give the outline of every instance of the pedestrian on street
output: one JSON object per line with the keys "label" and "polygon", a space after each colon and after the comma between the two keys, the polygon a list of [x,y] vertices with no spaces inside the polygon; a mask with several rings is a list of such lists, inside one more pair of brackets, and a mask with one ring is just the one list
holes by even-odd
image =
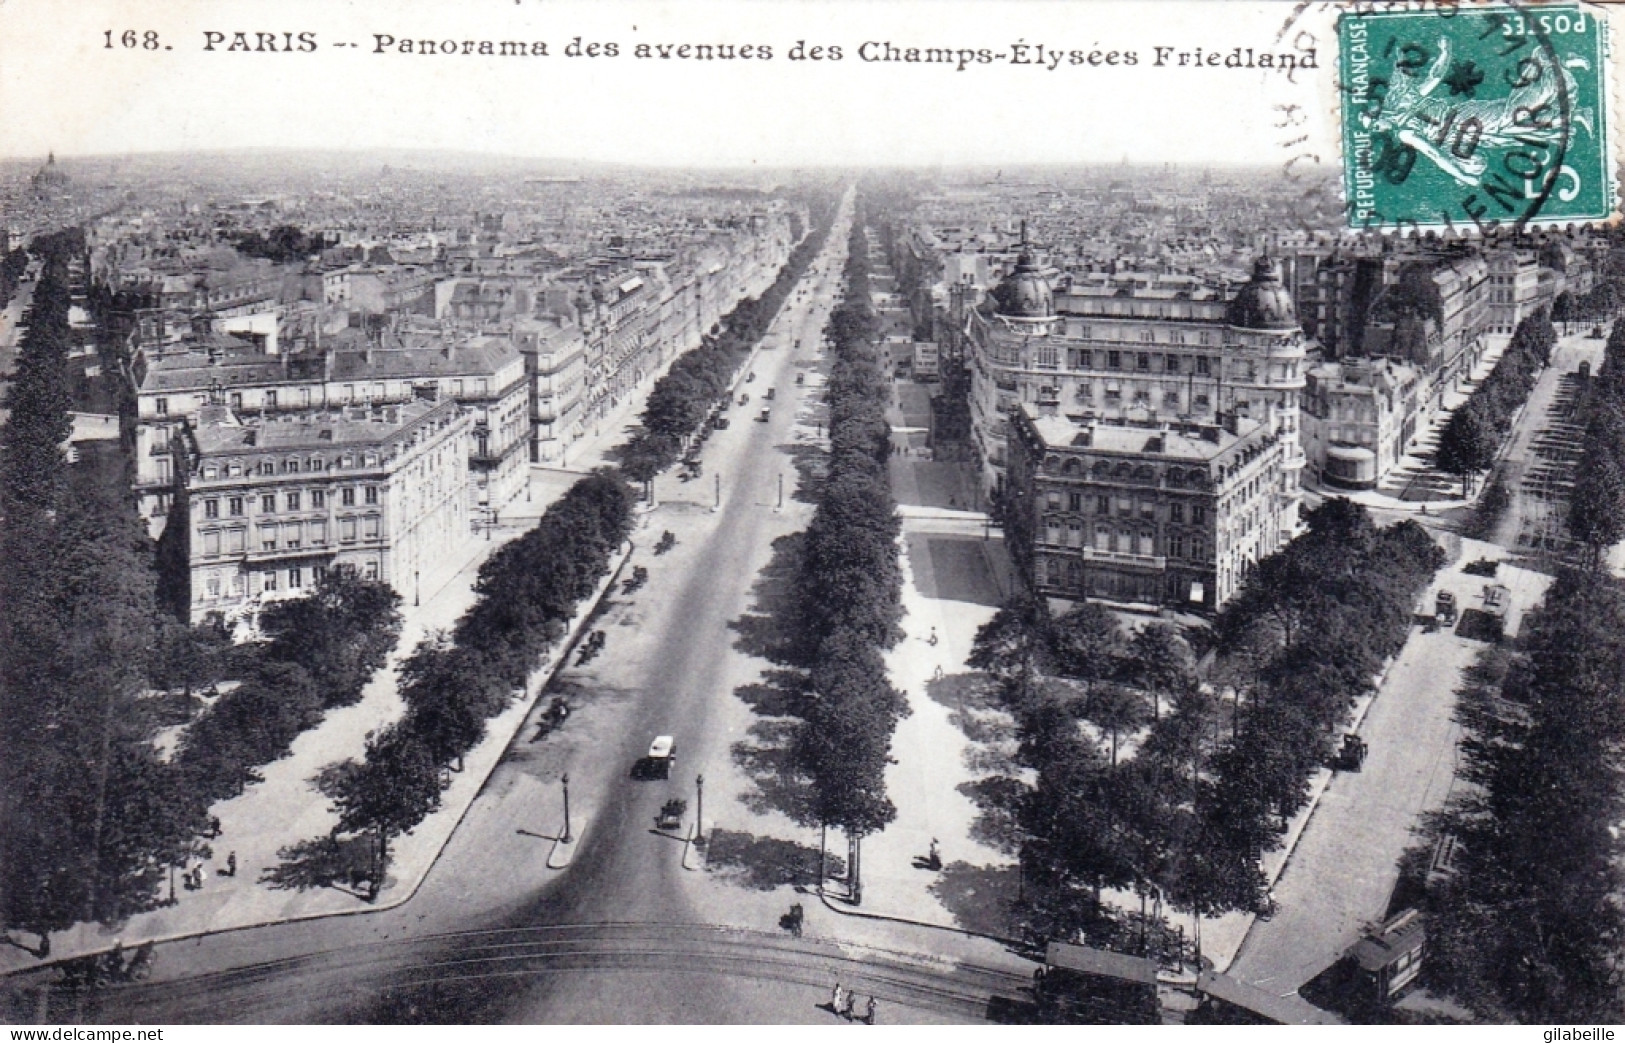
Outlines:
{"label": "pedestrian on street", "polygon": [[200,864],[194,871],[195,875],[196,885],[198,889],[202,888],[206,880],[206,869]]}
{"label": "pedestrian on street", "polygon": [[237,857],[234,851],[228,854],[226,876],[235,877],[237,870]]}
{"label": "pedestrian on street", "polygon": [[839,1016],[843,1008],[843,1004],[846,994],[841,985],[837,982],[834,987],[831,999],[831,1010]]}
{"label": "pedestrian on street", "polygon": [[927,642],[930,645],[934,647],[938,644],[939,639],[936,632],[936,628],[932,626]]}
{"label": "pedestrian on street", "polygon": [[864,1022],[869,1025],[874,1025],[876,1022],[877,1005],[875,997],[870,996],[867,1001]]}
{"label": "pedestrian on street", "polygon": [[848,1021],[854,1020],[856,999],[855,992],[849,991],[846,996],[844,1006],[840,1012],[841,1016]]}

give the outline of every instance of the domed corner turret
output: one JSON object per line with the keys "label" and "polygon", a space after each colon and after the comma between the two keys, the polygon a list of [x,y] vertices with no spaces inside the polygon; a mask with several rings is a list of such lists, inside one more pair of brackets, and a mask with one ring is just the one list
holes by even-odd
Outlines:
{"label": "domed corner turret", "polygon": [[996,313],[1005,318],[1019,320],[1049,319],[1055,316],[1052,288],[1043,276],[1030,251],[1024,247],[1018,258],[1015,268],[992,293],[996,307]]}
{"label": "domed corner turret", "polygon": [[1232,327],[1259,330],[1283,331],[1300,329],[1290,294],[1277,275],[1274,262],[1265,254],[1256,259],[1251,280],[1243,286],[1229,304],[1226,321]]}

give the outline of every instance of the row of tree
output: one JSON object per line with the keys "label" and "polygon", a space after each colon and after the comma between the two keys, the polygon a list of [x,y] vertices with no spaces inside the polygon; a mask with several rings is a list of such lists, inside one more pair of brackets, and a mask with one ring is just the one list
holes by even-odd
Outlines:
{"label": "row of tree", "polygon": [[1581,457],[1576,470],[1567,523],[1571,535],[1587,549],[1589,567],[1600,569],[1605,551],[1625,536],[1625,324],[1616,323],[1608,336],[1603,364],[1583,392],[1582,415],[1585,428]]}
{"label": "row of tree", "polygon": [[1542,370],[1548,365],[1557,336],[1546,309],[1522,319],[1495,367],[1465,405],[1454,412],[1441,433],[1436,458],[1438,468],[1463,478],[1464,492],[1471,477],[1492,468],[1501,445],[1511,430],[1513,418],[1527,400]]}
{"label": "row of tree", "polygon": [[843,302],[833,310],[825,331],[834,359],[826,388],[830,450],[825,477],[805,539],[798,589],[800,656],[810,666],[808,695],[796,739],[797,763],[811,782],[819,822],[841,829],[849,840],[848,871],[854,899],[861,899],[861,838],[884,828],[897,814],[886,792],[885,773],[896,723],[910,711],[905,697],[890,684],[881,652],[900,639],[901,579],[897,544],[900,528],[886,470],[891,446],[885,412],[892,391],[877,339],[878,321],[870,305],[868,247],[861,206],[850,235]]}
{"label": "row of tree", "polygon": [[28,261],[28,252],[22,247],[16,247],[6,253],[0,261],[0,309],[7,307],[13,299],[25,273]]}
{"label": "row of tree", "polygon": [[1618,832],[1625,811],[1625,591],[1617,580],[1599,573],[1565,570],[1557,576],[1540,610],[1527,616],[1515,649],[1490,648],[1469,675],[1457,708],[1464,735],[1456,794],[1431,831],[1454,839],[1452,865],[1429,881],[1427,895],[1429,960],[1425,974],[1439,987],[1491,1022],[1615,1024],[1625,1019],[1625,907],[1625,847]]}
{"label": "row of tree", "polygon": [[705,335],[700,346],[678,357],[650,391],[636,434],[619,450],[622,470],[632,482],[647,482],[678,459],[686,440],[702,428],[719,404],[726,404],[729,384],[813,258],[821,251],[834,215],[834,205],[823,199],[814,211],[812,232],[798,243],[772,285],[760,297],[741,300],[712,332]]}
{"label": "row of tree", "polygon": [[486,722],[509,706],[542,655],[563,637],[579,604],[593,593],[613,554],[631,534],[633,495],[626,483],[611,471],[601,470],[581,479],[544,513],[535,528],[501,548],[482,565],[475,588],[476,600],[450,631],[425,638],[400,667],[399,684],[406,711],[401,719],[368,736],[364,757],[328,767],[317,781],[339,816],[333,834],[284,849],[285,866],[272,871],[270,879],[299,886],[320,882],[305,870],[311,860],[328,860],[342,835],[367,838],[371,854],[365,866],[370,893],[375,897],[387,872],[391,842],[437,809],[451,770],[461,770],[463,757],[485,736]]}
{"label": "row of tree", "polygon": [[[1216,619],[1216,656],[1208,684],[1198,684],[1191,647],[1171,626],[1152,622],[1128,637],[1113,614],[1089,602],[1053,619],[1044,601],[1018,596],[979,632],[970,662],[997,679],[1000,703],[1016,720],[1016,745],[1011,770],[979,783],[985,835],[1020,855],[1030,930],[1037,939],[1085,936],[1098,945],[1153,947],[1168,935],[1160,911],[1144,914],[1145,902],[1209,915],[1260,908],[1266,890],[1259,857],[1280,843],[1288,820],[1306,801],[1309,779],[1325,762],[1357,696],[1368,690],[1383,660],[1397,651],[1409,629],[1413,600],[1444,558],[1425,531],[1410,521],[1379,531],[1362,507],[1338,498],[1306,514],[1308,531],[1254,569],[1237,598]],[[1100,902],[1104,888],[1129,889],[1143,897],[1141,917],[1114,916]]]}

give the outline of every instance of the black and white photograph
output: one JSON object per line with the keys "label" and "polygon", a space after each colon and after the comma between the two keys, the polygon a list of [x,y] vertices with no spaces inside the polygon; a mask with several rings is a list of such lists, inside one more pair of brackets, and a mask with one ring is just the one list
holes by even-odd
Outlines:
{"label": "black and white photograph", "polygon": [[1405,1026],[1605,1042],[1625,1023],[1625,239],[1619,213],[1619,6],[1499,0],[0,0],[0,1014],[11,1039],[161,1041],[360,1026],[556,1026],[566,1040],[614,1026],[882,1026],[918,1039],[1055,1026],[1172,1026],[1239,1039],[1237,1026]]}

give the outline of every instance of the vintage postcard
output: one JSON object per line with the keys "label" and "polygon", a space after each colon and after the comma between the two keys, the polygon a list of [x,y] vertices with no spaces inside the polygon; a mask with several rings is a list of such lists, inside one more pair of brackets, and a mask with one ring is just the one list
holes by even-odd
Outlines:
{"label": "vintage postcard", "polygon": [[1608,1040],[1625,1017],[1625,326],[1625,232],[1620,225],[1620,7],[1563,0],[694,0],[0,0],[0,940],[0,1019],[67,1038],[186,1039],[222,1023],[269,1040],[272,1026],[537,1025],[1226,1026],[1544,1026],[1545,1040]]}

